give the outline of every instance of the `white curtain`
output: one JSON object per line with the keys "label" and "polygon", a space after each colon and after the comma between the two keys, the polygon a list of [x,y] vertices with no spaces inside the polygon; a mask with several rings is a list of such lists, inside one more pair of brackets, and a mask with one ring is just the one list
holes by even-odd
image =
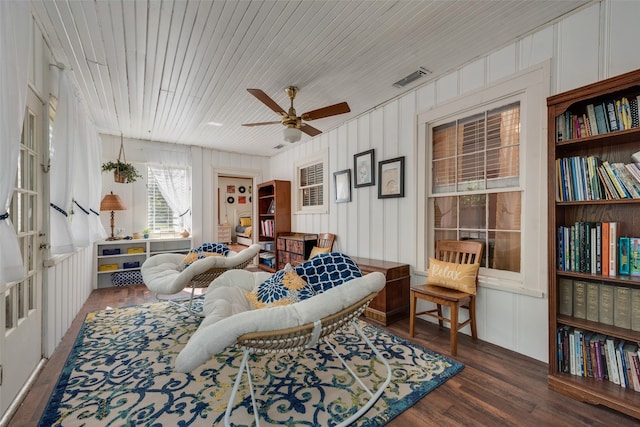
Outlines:
{"label": "white curtain", "polygon": [[74,145],[70,142],[74,139],[75,119],[77,114],[76,105],[73,101],[73,88],[65,69],[59,74],[60,78],[58,86],[59,95],[52,130],[52,137],[50,145],[50,159],[51,163],[50,176],[50,212],[51,254],[71,253],[74,249],[70,215],[73,209],[72,192],[73,166],[75,162]]}
{"label": "white curtain", "polygon": [[30,10],[28,1],[0,1],[0,83],[0,159],[0,243],[0,284],[21,280],[25,275],[19,243],[12,223],[8,214],[14,190],[19,157],[20,143],[27,98],[29,67],[31,52]]}
{"label": "white curtain", "polygon": [[99,209],[101,186],[100,143],[97,131],[81,107],[73,85],[66,70],[60,73],[59,90],[59,97],[53,126],[50,157],[51,161],[50,198],[51,254],[69,253],[80,247],[87,247],[95,241],[107,237],[99,219]]}
{"label": "white curtain", "polygon": [[191,231],[192,220],[191,211],[191,169],[183,167],[161,166],[152,166],[150,170],[157,182],[162,195],[173,212],[178,214],[182,218],[185,229]]}

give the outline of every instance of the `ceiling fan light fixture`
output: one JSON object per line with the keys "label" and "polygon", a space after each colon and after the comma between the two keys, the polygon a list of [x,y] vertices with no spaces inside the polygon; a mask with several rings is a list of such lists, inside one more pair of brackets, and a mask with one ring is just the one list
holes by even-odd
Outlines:
{"label": "ceiling fan light fixture", "polygon": [[283,134],[284,140],[290,143],[292,143],[300,141],[302,132],[300,131],[302,130],[292,127],[285,127],[283,130]]}

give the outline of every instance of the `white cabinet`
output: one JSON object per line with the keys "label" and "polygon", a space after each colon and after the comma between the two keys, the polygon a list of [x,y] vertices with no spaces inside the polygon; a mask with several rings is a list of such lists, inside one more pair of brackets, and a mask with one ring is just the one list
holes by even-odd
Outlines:
{"label": "white cabinet", "polygon": [[97,242],[95,246],[96,250],[96,282],[93,288],[102,288],[114,286],[114,282],[118,282],[124,285],[142,283],[140,272],[140,268],[146,259],[156,254],[165,253],[186,253],[192,248],[192,238],[156,238],[150,239],[118,240]]}
{"label": "white cabinet", "polygon": [[218,235],[217,242],[222,243],[231,243],[232,241],[232,228],[231,226],[221,225],[222,226],[218,226]]}

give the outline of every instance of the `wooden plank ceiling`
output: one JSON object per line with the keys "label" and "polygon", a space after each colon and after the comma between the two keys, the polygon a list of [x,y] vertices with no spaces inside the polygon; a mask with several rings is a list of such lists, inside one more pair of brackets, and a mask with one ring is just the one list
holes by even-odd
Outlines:
{"label": "wooden plank ceiling", "polygon": [[[31,0],[33,14],[57,60],[69,71],[99,132],[133,138],[196,145],[221,150],[271,156],[279,151],[273,147],[283,143],[281,124],[247,127],[240,124],[279,120],[279,116],[247,92],[246,88],[260,88],[286,110],[290,106],[284,87],[295,85],[300,89],[294,103],[297,114],[344,101],[350,104],[351,113],[315,120],[308,124],[325,132],[369,110],[545,24],[592,0],[431,1],[400,0],[285,1],[107,0]],[[432,73],[399,90],[391,84],[424,66]],[[211,126],[208,122],[219,122],[222,126]],[[303,134],[303,141],[311,138]]]}

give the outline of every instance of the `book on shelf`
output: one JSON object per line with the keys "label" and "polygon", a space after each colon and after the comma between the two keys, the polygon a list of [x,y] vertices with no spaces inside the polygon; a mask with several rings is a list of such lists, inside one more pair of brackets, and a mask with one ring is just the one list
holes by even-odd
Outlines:
{"label": "book on shelf", "polygon": [[619,275],[627,275],[630,273],[629,268],[629,237],[620,237],[618,247],[619,245]]}
{"label": "book on shelf", "polygon": [[600,284],[599,307],[598,313],[599,315],[599,322],[608,325],[614,325],[614,288],[612,285]]}
{"label": "book on shelf", "polygon": [[631,329],[631,290],[629,287],[619,286],[614,287],[614,326],[627,329]]}
{"label": "book on shelf", "polygon": [[617,243],[618,231],[617,233],[618,223],[616,222],[609,222],[609,275],[613,276],[617,275]]}
{"label": "book on shelf", "polygon": [[640,275],[640,238],[631,237],[629,240],[629,274],[634,275]]}
{"label": "book on shelf", "polygon": [[613,337],[607,337],[606,342],[606,349],[607,366],[609,370],[609,380],[615,384],[620,385],[620,380],[617,361],[616,356],[616,349],[615,342]]}
{"label": "book on shelf", "polygon": [[604,106],[601,104],[597,104],[594,106],[594,110],[596,118],[596,123],[598,131],[598,134],[604,134],[609,131],[605,114]]}
{"label": "book on shelf", "polygon": [[563,315],[571,316],[573,313],[573,282],[571,279],[563,278],[558,279],[559,299],[559,313]]}
{"label": "book on shelf", "polygon": [[628,383],[626,373],[626,365],[622,356],[623,355],[622,350],[623,345],[624,347],[625,341],[623,340],[614,340],[615,346],[616,359],[618,371],[620,382],[620,386],[624,388],[628,388]]}
{"label": "book on shelf", "polygon": [[599,288],[600,284],[595,282],[587,282],[586,287],[586,319],[590,321],[599,322]]}
{"label": "book on shelf", "polygon": [[573,304],[573,317],[584,319],[586,318],[586,287],[587,283],[583,281],[577,281],[577,280],[573,282],[574,297]]}
{"label": "book on shelf", "polygon": [[631,288],[631,329],[635,331],[640,331],[640,288]]}

